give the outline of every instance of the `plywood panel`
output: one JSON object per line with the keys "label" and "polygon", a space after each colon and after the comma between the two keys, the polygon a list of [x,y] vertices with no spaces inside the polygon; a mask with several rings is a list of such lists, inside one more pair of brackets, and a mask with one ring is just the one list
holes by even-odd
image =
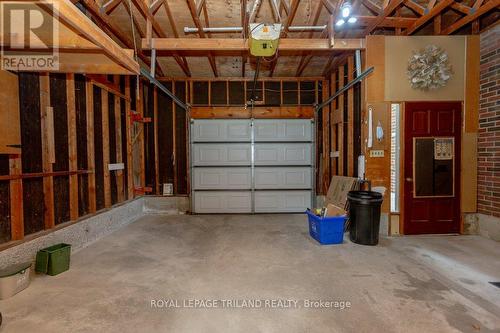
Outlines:
{"label": "plywood panel", "polygon": [[[464,99],[465,61],[465,48],[466,36],[408,36],[401,37],[395,36],[386,36],[385,41],[385,81],[379,81],[379,85],[385,82],[385,99],[377,99],[380,101],[384,100],[389,101],[455,101]],[[453,74],[451,78],[444,87],[434,90],[424,91],[412,88],[408,80],[406,72],[408,60],[411,56],[413,52],[418,51],[432,44],[440,47],[448,53],[449,60],[453,70]],[[370,49],[369,39],[367,39],[367,58],[370,62],[370,56],[374,54]],[[378,76],[376,68],[373,76]],[[368,101],[377,101],[372,99],[368,99]]]}
{"label": "plywood panel", "polygon": [[[384,101],[385,97],[385,64],[386,60],[385,55],[385,36],[369,35],[366,39],[366,67],[364,68],[374,67],[374,72],[366,78],[366,83],[367,87],[366,92],[366,101],[371,102]],[[395,54],[399,54],[397,50]]]}
{"label": "plywood panel", "polygon": [[20,120],[19,107],[19,84],[17,75],[11,73],[6,71],[0,70],[0,82],[2,82],[2,89],[0,89],[0,131],[3,135],[0,135],[0,154],[19,154],[21,151],[20,144],[21,146]]}
{"label": "plywood panel", "polygon": [[462,150],[461,173],[461,213],[472,213],[476,212],[477,204],[477,133],[464,132],[466,133],[462,133]]}
{"label": "plywood panel", "polygon": [[[464,90],[464,128],[465,132],[478,132],[478,122],[480,82],[480,36],[478,35],[466,37],[466,66]],[[464,154],[471,153],[464,150],[463,151]]]}

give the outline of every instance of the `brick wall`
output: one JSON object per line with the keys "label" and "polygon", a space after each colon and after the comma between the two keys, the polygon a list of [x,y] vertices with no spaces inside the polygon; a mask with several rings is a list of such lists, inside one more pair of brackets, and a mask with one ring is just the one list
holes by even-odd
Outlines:
{"label": "brick wall", "polygon": [[481,34],[480,71],[480,98],[479,121],[478,154],[478,213],[500,217],[500,23],[495,27],[491,28]]}

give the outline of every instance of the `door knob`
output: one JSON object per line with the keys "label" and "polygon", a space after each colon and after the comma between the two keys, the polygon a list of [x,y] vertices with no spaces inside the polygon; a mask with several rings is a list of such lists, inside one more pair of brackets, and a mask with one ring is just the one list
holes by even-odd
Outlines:
{"label": "door knob", "polygon": [[409,182],[413,182],[413,179],[411,178],[406,178],[406,181]]}

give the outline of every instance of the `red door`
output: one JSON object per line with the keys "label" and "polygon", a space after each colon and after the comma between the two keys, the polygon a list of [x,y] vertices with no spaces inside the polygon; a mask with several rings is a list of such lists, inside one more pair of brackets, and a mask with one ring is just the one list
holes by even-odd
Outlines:
{"label": "red door", "polygon": [[458,233],[460,224],[460,174],[461,110],[462,106],[460,102],[414,102],[405,104],[404,193],[404,234],[435,234]]}

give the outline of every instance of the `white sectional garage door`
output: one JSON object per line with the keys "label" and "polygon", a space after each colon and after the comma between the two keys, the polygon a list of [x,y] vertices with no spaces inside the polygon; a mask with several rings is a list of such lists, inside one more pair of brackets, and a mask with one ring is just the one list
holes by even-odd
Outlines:
{"label": "white sectional garage door", "polygon": [[193,120],[191,127],[191,145],[192,205],[194,213],[261,213],[302,212],[312,206],[314,175],[314,123],[310,120],[258,119],[252,120],[241,120],[215,119],[213,120]]}

